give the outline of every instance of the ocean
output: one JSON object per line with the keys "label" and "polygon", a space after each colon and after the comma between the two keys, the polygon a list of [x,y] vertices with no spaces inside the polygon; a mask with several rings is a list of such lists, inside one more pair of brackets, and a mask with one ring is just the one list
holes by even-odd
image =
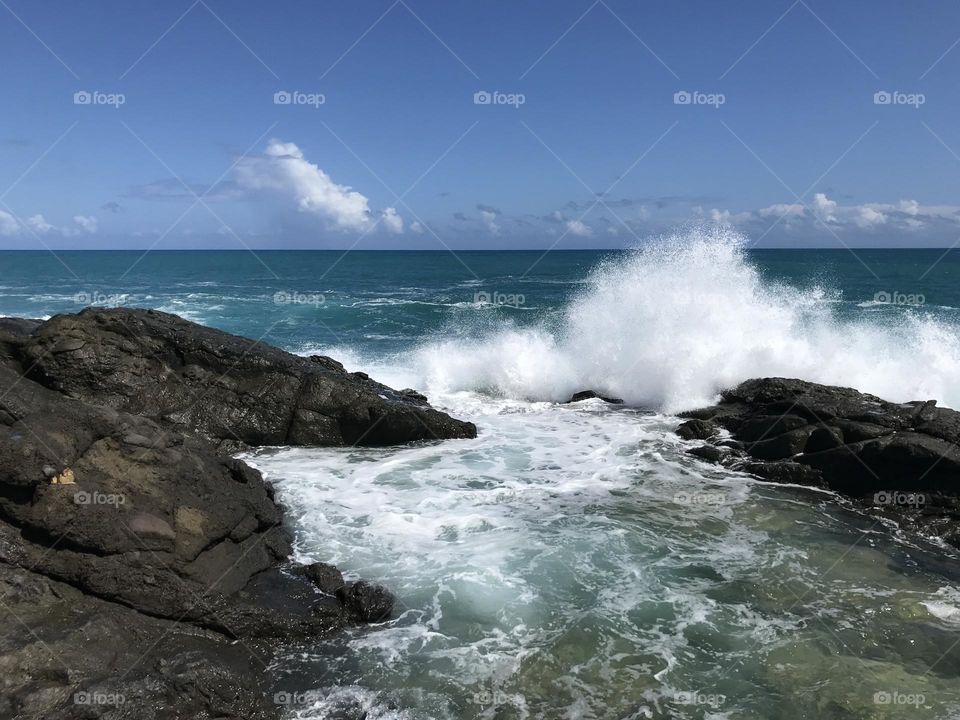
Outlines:
{"label": "ocean", "polygon": [[[720,389],[751,377],[781,375],[858,388],[897,401],[934,398],[960,408],[960,250],[752,250],[735,234],[718,228],[688,230],[635,251],[399,252],[12,252],[0,253],[0,315],[43,318],[93,305],[152,307],[303,354],[327,354],[396,388],[415,387],[440,408],[478,425],[477,439],[392,448],[262,448],[242,456],[275,483],[295,534],[298,560],[335,562],[348,576],[382,581],[399,597],[394,619],[371,628],[358,628],[325,642],[297,642],[275,663],[291,718],[651,718],[767,720],[960,717],[960,571],[937,550],[857,511],[828,493],[768,484],[691,458],[673,431],[677,412],[709,403]],[[625,399],[622,408],[597,401],[562,403],[584,388]]]}

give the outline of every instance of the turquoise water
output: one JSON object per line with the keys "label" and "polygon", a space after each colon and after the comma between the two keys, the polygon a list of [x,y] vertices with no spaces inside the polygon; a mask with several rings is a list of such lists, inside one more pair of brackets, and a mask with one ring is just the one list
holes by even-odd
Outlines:
{"label": "turquoise water", "polygon": [[[646,718],[786,720],[960,717],[960,599],[955,562],[931,544],[859,514],[826,493],[767,485],[694,460],[673,432],[676,410],[708,402],[720,387],[760,374],[785,374],[850,385],[898,400],[932,397],[960,407],[959,254],[932,251],[754,251],[745,251],[739,237],[692,232],[640,253],[375,253],[289,252],[239,253],[62,253],[61,260],[39,253],[0,253],[0,314],[45,317],[90,303],[158,308],[302,353],[325,352],[394,386],[420,388],[438,406],[479,425],[477,439],[390,449],[265,448],[245,456],[275,482],[295,532],[298,558],[336,562],[349,575],[380,580],[398,593],[397,617],[373,629],[358,629],[324,643],[298,642],[275,663],[291,716],[307,718]],[[588,388],[618,394],[629,406],[615,409],[595,401],[561,404],[574,390]]]}
{"label": "turquoise water", "polygon": [[[0,252],[0,314],[39,318],[62,312],[75,312],[89,303],[160,308],[237,333],[258,337],[267,330],[276,343],[292,349],[312,343],[331,345],[343,342],[373,352],[395,352],[421,340],[424,335],[449,330],[473,311],[477,291],[524,295],[523,307],[499,306],[499,314],[516,322],[533,324],[560,311],[580,289],[589,271],[604,260],[624,255],[628,251],[480,252],[429,252],[247,251],[58,252]],[[960,318],[960,251],[929,250],[821,250],[760,250],[749,252],[749,259],[767,278],[806,287],[819,285],[839,294],[838,312],[853,317],[866,311],[857,304],[872,300],[877,292],[924,294],[928,311],[954,319]],[[304,304],[276,304],[275,294],[299,295]],[[323,304],[310,304],[310,295],[323,295]]]}

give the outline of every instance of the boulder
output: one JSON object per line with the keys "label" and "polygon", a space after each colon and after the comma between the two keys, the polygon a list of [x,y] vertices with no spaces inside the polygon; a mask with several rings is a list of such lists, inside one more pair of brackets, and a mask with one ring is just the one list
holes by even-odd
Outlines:
{"label": "boulder", "polygon": [[149,720],[165,718],[278,718],[283,708],[272,702],[271,658],[285,643],[326,637],[352,622],[381,622],[391,616],[395,598],[384,587],[362,580],[345,583],[337,567],[320,563],[304,569],[289,565],[291,546],[272,488],[258,471],[223,450],[264,443],[369,444],[473,436],[476,428],[430,408],[423,396],[409,390],[398,393],[327,358],[302,358],[152,311],[91,310],[47,322],[0,320],[0,596],[10,621],[0,639],[0,716],[24,719],[114,717]]}
{"label": "boulder", "polygon": [[574,403],[590,399],[599,399],[610,404],[621,404],[625,403],[622,399],[603,396],[591,390],[575,392],[567,402],[568,403]]}
{"label": "boulder", "polygon": [[[941,498],[922,513],[915,507],[887,504],[881,509],[890,517],[909,519],[913,525],[956,543],[960,535],[955,509],[960,499],[960,412],[940,407],[932,400],[896,404],[849,388],[827,386],[794,379],[768,378],[751,380],[722,393],[720,404],[683,414],[691,418],[676,430],[684,439],[704,439],[707,423],[726,428],[750,457],[742,458],[732,455],[720,459],[725,465],[772,481],[826,487],[877,510],[873,499],[876,494],[896,498],[910,494]],[[699,456],[712,459],[705,451],[698,451]]]}
{"label": "boulder", "polygon": [[476,427],[431,408],[416,391],[396,391],[359,373],[349,373],[337,362],[326,358],[297,356],[268,345],[265,338],[247,339],[192,323],[177,316],[152,310],[88,308],[75,315],[59,315],[39,325],[16,324],[5,334],[7,351],[33,380],[53,390],[123,412],[154,418],[168,428],[199,434],[232,450],[261,445],[388,445],[418,441],[476,437]]}

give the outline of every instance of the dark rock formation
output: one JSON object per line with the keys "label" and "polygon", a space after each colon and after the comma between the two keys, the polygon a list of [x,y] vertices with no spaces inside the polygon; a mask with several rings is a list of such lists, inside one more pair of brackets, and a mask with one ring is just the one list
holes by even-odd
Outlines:
{"label": "dark rock formation", "polygon": [[599,399],[610,404],[622,404],[625,402],[621,399],[607,397],[590,390],[575,392],[567,402],[568,404],[590,399]]}
{"label": "dark rock formation", "polygon": [[[683,414],[692,418],[677,429],[684,439],[706,439],[696,423],[712,423],[729,431],[737,444],[715,438],[715,444],[730,450],[713,461],[772,481],[824,487],[836,491],[920,531],[936,534],[960,545],[960,412],[938,407],[933,400],[896,404],[847,388],[826,386],[794,379],[768,378],[748,381],[723,393],[719,405]],[[697,447],[697,456],[711,460],[710,454]]]}
{"label": "dark rock formation", "polygon": [[267,666],[277,646],[289,640],[325,636],[349,622],[376,622],[390,617],[394,598],[382,587],[362,581],[346,582],[334,566],[289,567],[290,543],[271,487],[255,469],[222,453],[225,447],[264,443],[371,444],[474,435],[476,429],[430,408],[415,392],[398,393],[367,378],[349,374],[333,359],[298,357],[153,311],[92,310],[43,322],[0,320],[0,604],[6,627],[0,635],[0,717],[23,718],[275,718],[283,709],[273,702]]}
{"label": "dark rock formation", "polygon": [[415,441],[475,437],[477,428],[429,407],[421,394],[411,391],[398,392],[359,373],[348,373],[338,362],[322,357],[305,358],[287,353],[258,340],[243,338],[192,323],[176,316],[152,310],[89,308],[75,315],[59,315],[35,328],[21,327],[19,340],[11,344],[12,354],[31,379],[51,389],[121,411],[157,418],[163,424],[205,436],[229,449],[266,445],[388,445]]}

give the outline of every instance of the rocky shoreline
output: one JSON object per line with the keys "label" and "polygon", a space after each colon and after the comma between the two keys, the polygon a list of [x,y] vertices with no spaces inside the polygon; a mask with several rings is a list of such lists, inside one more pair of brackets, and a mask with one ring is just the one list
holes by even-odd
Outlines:
{"label": "rocky shoreline", "polygon": [[826,386],[795,379],[765,378],[750,380],[722,393],[718,405],[681,414],[689,419],[676,428],[678,436],[689,441],[704,441],[687,451],[698,458],[774,482],[816,487],[834,491],[868,513],[894,521],[899,527],[960,549],[960,411],[937,407],[935,399],[896,404],[849,388]]}
{"label": "rocky shoreline", "polygon": [[[394,600],[387,589],[363,580],[348,582],[332,564],[292,565],[290,539],[270,483],[232,454],[261,445],[376,446],[476,437],[477,427],[435,410],[419,392],[389,388],[326,357],[301,357],[153,310],[89,309],[43,321],[0,318],[0,605],[7,622],[0,639],[0,716],[27,720],[53,718],[232,718],[264,720],[280,717],[285,708],[269,668],[274,654],[290,642],[326,638],[353,623],[378,622],[390,616]],[[686,413],[677,431],[695,457],[771,481],[833,490],[873,514],[960,549],[960,414],[929,401],[895,404],[852,390],[781,378],[752,379],[723,393],[718,405]],[[623,402],[587,391],[570,398]]]}
{"label": "rocky shoreline", "polygon": [[256,341],[230,335],[157,311],[89,309],[45,321],[0,319],[0,604],[7,629],[0,636],[0,716],[14,718],[275,718],[282,713],[267,669],[274,651],[287,640],[329,636],[350,623],[380,621],[391,613],[393,598],[385,588],[364,581],[347,582],[333,565],[294,567],[288,561],[292,547],[272,488],[257,471],[229,454],[259,445],[384,445],[476,436],[476,428],[432,408],[414,391],[395,391],[324,357],[301,358]]}

